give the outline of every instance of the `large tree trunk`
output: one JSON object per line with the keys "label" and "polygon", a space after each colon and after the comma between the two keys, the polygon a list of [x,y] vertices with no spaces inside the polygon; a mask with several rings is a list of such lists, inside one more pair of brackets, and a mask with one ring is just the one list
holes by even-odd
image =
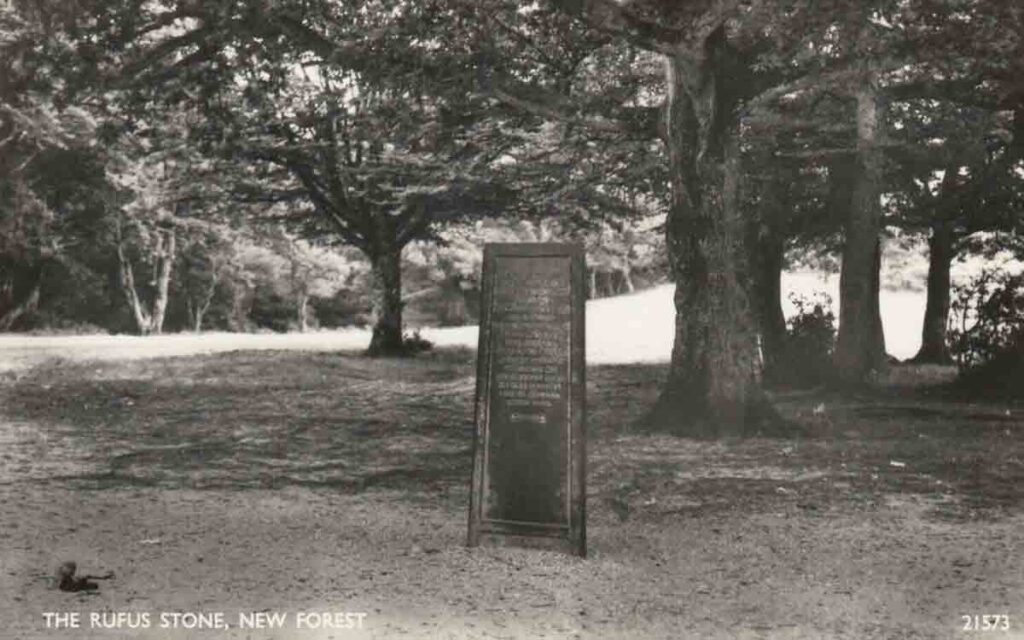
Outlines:
{"label": "large tree trunk", "polygon": [[872,325],[872,334],[871,339],[874,346],[874,352],[876,360],[876,364],[872,371],[881,371],[888,367],[888,358],[880,309],[881,277],[882,239],[878,238],[875,245],[874,258],[871,282],[872,293],[870,298]]}
{"label": "large tree trunk", "polygon": [[742,275],[744,231],[738,204],[739,151],[737,122],[734,107],[726,98],[723,73],[714,78],[708,71],[711,66],[702,64],[698,70],[689,59],[670,59],[667,64],[669,85],[666,136],[670,167],[672,202],[665,230],[671,269],[675,280],[676,328],[669,377],[659,399],[648,418],[649,427],[683,435],[704,437],[728,434],[752,435],[779,424],[761,389],[755,325]]}
{"label": "large tree trunk", "polygon": [[883,161],[879,130],[880,123],[878,93],[873,79],[867,79],[857,89],[857,161],[854,166],[853,187],[846,222],[840,281],[840,324],[834,359],[837,378],[842,384],[859,384],[867,380],[872,372],[885,369],[886,359],[878,301],[879,285],[881,214],[880,199]]}
{"label": "large tree trunk", "polygon": [[948,221],[937,220],[932,223],[932,234],[929,240],[929,266],[927,278],[927,299],[922,332],[922,345],[912,360],[916,362],[946,364],[952,362],[946,341],[946,334],[950,303],[950,295],[951,279],[950,275],[951,263],[954,256],[954,243],[955,237],[952,225]]}
{"label": "large tree trunk", "polygon": [[760,343],[765,379],[770,382],[777,377],[779,367],[783,366],[786,340],[786,323],[781,300],[781,280],[785,255],[785,243],[783,237],[768,225],[761,225],[761,231],[751,245],[753,259],[752,272],[752,291],[757,322],[761,339]]}
{"label": "large tree trunk", "polygon": [[404,351],[402,331],[401,268],[401,247],[396,247],[391,243],[370,255],[372,282],[372,308],[374,324],[368,355],[373,356],[387,356],[402,355]]}

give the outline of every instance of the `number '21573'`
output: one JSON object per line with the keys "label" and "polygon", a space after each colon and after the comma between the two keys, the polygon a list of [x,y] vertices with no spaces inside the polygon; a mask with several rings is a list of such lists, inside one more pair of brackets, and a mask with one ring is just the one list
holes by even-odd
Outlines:
{"label": "number '21573'", "polygon": [[1010,629],[1009,615],[1002,614],[968,615],[964,614],[959,617],[963,620],[964,625],[962,631],[1006,631]]}

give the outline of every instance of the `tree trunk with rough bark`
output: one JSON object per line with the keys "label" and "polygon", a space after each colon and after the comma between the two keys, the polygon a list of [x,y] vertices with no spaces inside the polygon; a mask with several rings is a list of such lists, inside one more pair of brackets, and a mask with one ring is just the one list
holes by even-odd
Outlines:
{"label": "tree trunk with rough bark", "polygon": [[943,220],[937,220],[932,223],[932,232],[929,241],[929,266],[927,278],[927,299],[922,332],[922,345],[912,361],[923,363],[947,364],[953,362],[945,339],[946,335],[950,303],[951,279],[950,275],[951,263],[954,256],[955,235],[951,224]]}
{"label": "tree trunk with rough bark", "polygon": [[404,345],[402,331],[402,316],[403,304],[401,298],[401,248],[381,242],[382,247],[370,254],[372,285],[372,310],[374,322],[372,337],[367,353],[371,356],[395,356],[404,354]]}
{"label": "tree trunk with rough bark", "polygon": [[[761,390],[755,323],[743,277],[744,229],[738,202],[739,157],[738,120],[726,86],[729,78],[710,64],[693,65],[691,58],[668,59],[668,91],[666,141],[669,158],[672,200],[666,227],[669,260],[675,282],[676,329],[668,381],[647,420],[648,427],[687,436],[712,437],[729,434],[752,435],[781,427],[779,419]],[[707,57],[717,56],[715,36],[711,36]]]}
{"label": "tree trunk with rough bark", "polygon": [[771,382],[775,378],[784,359],[786,336],[786,323],[781,300],[781,279],[785,255],[785,243],[783,237],[766,225],[760,234],[752,242],[751,253],[753,257],[752,272],[752,293],[759,332],[765,381]]}
{"label": "tree trunk with rough bark", "polygon": [[857,160],[854,167],[854,182],[845,225],[845,235],[840,280],[840,323],[834,358],[837,379],[841,384],[856,385],[867,381],[872,374],[887,367],[878,300],[879,288],[881,215],[882,151],[880,144],[880,113],[878,92],[873,78],[868,78],[856,90]]}

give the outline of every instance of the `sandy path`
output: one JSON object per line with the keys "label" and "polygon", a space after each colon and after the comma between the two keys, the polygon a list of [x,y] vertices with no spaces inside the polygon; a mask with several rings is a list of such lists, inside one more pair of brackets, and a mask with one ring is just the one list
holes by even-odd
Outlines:
{"label": "sandy path", "polygon": [[[17,605],[4,616],[5,637],[20,638],[533,638],[962,638],[960,614],[1008,613],[1013,627],[998,638],[1024,638],[1024,558],[1019,552],[1021,518],[985,525],[939,523],[922,518],[923,507],[909,500],[868,512],[809,517],[798,510],[740,516],[686,517],[650,524],[642,514],[624,524],[599,507],[591,518],[591,557],[584,561],[546,552],[464,547],[464,496],[452,494],[417,505],[377,491],[354,496],[296,488],[255,492],[131,491],[81,492],[45,485],[0,487],[0,520],[18,523],[2,532],[0,600]],[[67,594],[51,589],[42,575],[54,555],[78,558],[82,566],[115,570],[116,584],[92,596]],[[152,628],[130,632],[102,629],[46,630],[43,611],[98,611],[149,612]],[[197,632],[157,629],[160,611],[222,612],[232,629]],[[345,611],[367,613],[362,631],[296,629],[296,615],[304,611]],[[239,611],[279,611],[289,615],[283,629],[257,631],[236,628]]]}

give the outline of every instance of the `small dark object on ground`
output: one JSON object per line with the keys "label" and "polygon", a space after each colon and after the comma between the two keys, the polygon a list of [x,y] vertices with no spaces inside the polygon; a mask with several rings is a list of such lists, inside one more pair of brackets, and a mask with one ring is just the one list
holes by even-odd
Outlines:
{"label": "small dark object on ground", "polygon": [[61,564],[57,571],[58,588],[63,591],[71,592],[90,591],[94,591],[98,589],[98,584],[93,580],[102,580],[114,578],[113,572],[109,572],[105,575],[99,576],[86,575],[82,576],[76,576],[77,566],[74,561],[66,561]]}

